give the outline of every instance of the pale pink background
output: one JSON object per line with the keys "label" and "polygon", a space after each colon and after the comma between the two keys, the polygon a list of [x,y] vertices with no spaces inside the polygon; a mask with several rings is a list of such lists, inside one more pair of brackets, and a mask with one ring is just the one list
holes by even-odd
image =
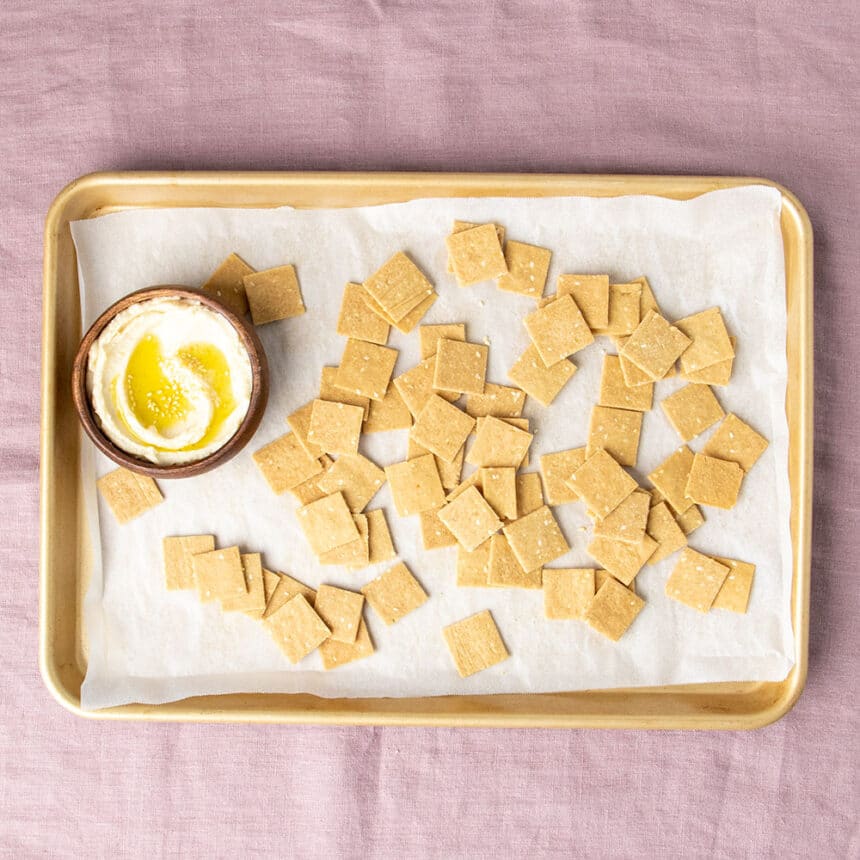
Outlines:
{"label": "pale pink background", "polygon": [[[857,714],[860,599],[858,346],[858,29],[855,3],[842,2],[475,3],[451,2],[279,3],[127,2],[4,0],[0,13],[0,417],[0,855],[106,856],[487,857],[530,856],[858,857]],[[124,168],[297,168],[727,173],[764,175],[789,185],[808,207],[816,232],[816,472],[810,667],[808,687],[794,711],[773,727],[747,734],[349,729],[89,723],[65,713],[46,693],[37,670],[37,524],[41,231],[45,209],[66,181],[91,170]]]}

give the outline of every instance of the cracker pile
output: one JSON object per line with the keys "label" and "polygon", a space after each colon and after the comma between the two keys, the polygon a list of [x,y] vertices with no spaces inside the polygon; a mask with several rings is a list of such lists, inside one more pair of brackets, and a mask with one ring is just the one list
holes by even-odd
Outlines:
{"label": "cracker pile", "polygon": [[[366,509],[386,481],[398,516],[419,518],[425,550],[457,546],[456,581],[460,587],[543,589],[546,618],[582,621],[613,641],[620,639],[646,605],[634,588],[642,567],[680,553],[664,589],[670,598],[704,613],[716,607],[745,613],[755,570],[751,563],[701,553],[688,546],[688,536],[705,521],[699,505],[729,509],[736,504],[745,476],[767,447],[767,441],[737,416],[725,413],[711,387],[730,384],[736,347],[716,306],[672,323],[663,315],[646,277],[614,284],[607,274],[562,274],[553,294],[544,296],[551,250],[509,239],[500,225],[457,222],[447,240],[449,268],[462,288],[493,278],[500,289],[532,297],[537,307],[522,320],[531,342],[507,373],[509,385],[486,380],[489,346],[469,341],[465,322],[418,325],[438,296],[431,281],[405,253],[397,253],[364,282],[345,285],[336,332],[346,340],[339,366],[321,368],[319,396],[286,418],[290,430],[252,455],[273,493],[294,495],[298,522],[320,563],[355,570],[398,558],[382,509]],[[356,592],[323,584],[316,592],[291,577],[263,569],[258,553],[243,554],[235,547],[216,549],[212,535],[165,538],[165,572],[168,588],[196,588],[203,600],[219,600],[224,611],[242,611],[260,619],[289,659],[296,662],[318,647],[327,670],[370,655],[374,649],[363,616],[365,601],[388,626],[421,607],[429,595],[402,561]],[[571,356],[608,336],[618,353],[606,355],[585,444],[540,456],[539,473],[526,472],[534,430],[523,411],[527,396],[548,408],[577,370]],[[505,660],[509,654],[489,610],[448,625],[442,632],[460,676],[466,677]],[[682,444],[642,484],[629,470],[637,466],[643,414],[653,409],[654,382],[679,374],[687,384],[659,404]],[[251,307],[272,283],[291,298],[291,314],[305,310],[293,272],[248,273],[231,257],[210,280],[240,305],[239,275]],[[547,568],[570,550],[552,510],[555,506],[582,503],[593,527],[587,550],[598,568]],[[383,469],[359,452],[362,434],[409,429],[405,459]],[[418,328],[421,361],[395,376],[398,351],[387,346],[391,326],[407,334]],[[719,427],[698,453],[686,445],[717,423]],[[275,313],[259,307],[253,318],[265,322]]]}

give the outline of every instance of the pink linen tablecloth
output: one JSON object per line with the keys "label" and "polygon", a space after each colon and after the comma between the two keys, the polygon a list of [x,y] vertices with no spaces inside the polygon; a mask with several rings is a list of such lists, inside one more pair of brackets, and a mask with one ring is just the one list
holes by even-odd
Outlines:
{"label": "pink linen tablecloth", "polygon": [[[858,18],[855,4],[783,2],[532,3],[500,2],[208,3],[192,0],[54,3],[8,0],[0,4],[0,257],[4,279],[0,307],[0,856],[115,857],[121,856],[470,857],[547,856],[858,857],[858,715],[860,442],[860,292],[858,288]],[[810,670],[806,692],[785,720],[753,733],[420,730],[130,724],[82,721],[61,710],[43,687],[37,669],[37,547],[41,230],[48,203],[68,180],[95,169],[390,169],[751,174],[782,181],[806,203],[816,231],[816,467]]]}

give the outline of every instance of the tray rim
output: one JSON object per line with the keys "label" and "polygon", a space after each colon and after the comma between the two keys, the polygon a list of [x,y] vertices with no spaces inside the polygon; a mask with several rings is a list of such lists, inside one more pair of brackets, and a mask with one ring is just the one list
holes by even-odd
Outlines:
{"label": "tray rim", "polygon": [[[808,644],[811,531],[813,412],[812,387],[813,303],[813,236],[809,215],[800,200],[786,187],[770,179],[748,176],[618,174],[314,171],[103,171],[80,176],[60,191],[47,212],[44,234],[40,442],[39,667],[44,683],[55,700],[72,713],[90,719],[350,725],[453,726],[472,727],[753,729],[773,723],[791,710],[805,687],[808,669]],[[769,705],[746,713],[651,714],[646,712],[607,716],[596,713],[498,713],[491,710],[453,714],[428,711],[361,711],[362,699],[327,700],[344,704],[321,711],[306,706],[287,710],[263,710],[241,702],[252,695],[205,696],[161,705],[132,704],[98,711],[83,711],[78,693],[68,687],[51,640],[48,599],[53,558],[49,547],[53,511],[49,503],[54,473],[53,446],[56,414],[55,369],[57,267],[59,235],[69,224],[68,211],[80,196],[99,188],[121,185],[149,188],[176,185],[205,187],[217,182],[238,184],[247,189],[269,188],[274,184],[287,188],[309,183],[328,188],[347,182],[369,188],[398,183],[469,184],[471,196],[486,196],[480,189],[504,184],[517,197],[516,189],[541,184],[582,184],[576,195],[609,197],[643,193],[674,199],[688,199],[713,190],[755,184],[773,186],[782,195],[784,240],[787,215],[796,231],[795,287],[800,291],[798,305],[798,379],[788,381],[797,385],[798,416],[797,427],[799,460],[792,484],[796,484],[798,505],[791,607],[795,644],[795,664],[782,684],[782,691]],[[575,691],[580,694],[650,695],[694,693],[721,686],[714,684],[604,691]],[[441,698],[472,703],[497,697],[454,696]],[[305,694],[266,694],[274,698],[317,700]],[[237,700],[240,705],[228,710],[212,705],[216,698],[222,702]],[[260,202],[230,203],[231,208],[259,208]],[[519,694],[533,699],[557,694]],[[375,703],[397,703],[397,699],[375,699]],[[217,201],[207,200],[193,205],[218,205]],[[599,193],[588,192],[588,186],[599,186]],[[750,681],[751,690],[761,685]]]}

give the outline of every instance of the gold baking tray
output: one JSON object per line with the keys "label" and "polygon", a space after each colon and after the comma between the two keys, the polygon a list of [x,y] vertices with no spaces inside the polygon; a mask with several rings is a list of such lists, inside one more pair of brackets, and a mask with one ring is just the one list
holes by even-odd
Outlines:
{"label": "gold baking tray", "polygon": [[[801,693],[807,673],[812,479],[812,395],[813,355],[812,228],[803,206],[789,190],[766,179],[736,177],[599,175],[265,172],[128,172],[92,174],[74,181],[54,200],[46,220],[43,287],[40,557],[40,669],[46,685],[59,702],[77,715],[105,719],[520,727],[581,727],[747,729],[765,725],[785,715]],[[792,614],[796,664],[783,682],[727,683],[562,693],[393,699],[328,699],[302,694],[264,694],[205,696],[159,705],[129,705],[93,712],[80,710],[80,689],[86,667],[82,612],[88,565],[87,537],[82,517],[79,460],[82,437],[71,399],[70,372],[81,333],[79,290],[70,222],[111,212],[145,207],[344,207],[405,201],[421,197],[582,195],[600,197],[639,194],[688,199],[713,190],[764,183],[781,191],[786,280],[788,380],[786,407],[790,434],[789,467],[792,496],[791,525],[793,548]]]}

